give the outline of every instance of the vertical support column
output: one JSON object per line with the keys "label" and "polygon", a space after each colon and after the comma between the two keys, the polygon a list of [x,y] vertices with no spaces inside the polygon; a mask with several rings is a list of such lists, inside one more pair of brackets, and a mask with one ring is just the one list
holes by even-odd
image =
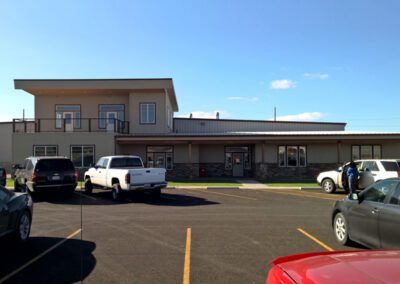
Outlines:
{"label": "vertical support column", "polygon": [[193,179],[193,166],[192,151],[192,143],[193,142],[189,141],[188,146],[188,152],[190,167],[191,168],[190,173],[190,179]]}
{"label": "vertical support column", "polygon": [[340,164],[342,163],[342,144],[340,140],[338,140],[337,145],[337,163]]}

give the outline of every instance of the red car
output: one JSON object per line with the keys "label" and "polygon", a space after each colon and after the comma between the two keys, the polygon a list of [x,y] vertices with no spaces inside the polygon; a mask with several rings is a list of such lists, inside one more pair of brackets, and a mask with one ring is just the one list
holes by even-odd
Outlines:
{"label": "red car", "polygon": [[297,283],[310,284],[323,283],[328,284],[333,283],[337,284],[354,283],[400,283],[400,250],[367,250],[359,251],[344,251],[322,252],[298,254],[277,258],[269,264],[273,266],[269,272],[267,280],[267,284],[289,284]]}

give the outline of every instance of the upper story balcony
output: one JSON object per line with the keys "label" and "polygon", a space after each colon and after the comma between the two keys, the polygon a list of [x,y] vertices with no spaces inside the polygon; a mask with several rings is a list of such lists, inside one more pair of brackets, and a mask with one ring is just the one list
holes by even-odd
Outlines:
{"label": "upper story balcony", "polygon": [[122,134],[129,134],[129,122],[120,120],[116,118],[78,118],[67,117],[61,118],[54,119],[48,118],[26,119],[13,119],[13,133],[44,133],[55,132],[59,133],[82,132],[98,132]]}

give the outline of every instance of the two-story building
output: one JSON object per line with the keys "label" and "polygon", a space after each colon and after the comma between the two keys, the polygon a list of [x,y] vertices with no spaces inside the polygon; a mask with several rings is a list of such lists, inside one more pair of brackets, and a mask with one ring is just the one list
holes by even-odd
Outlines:
{"label": "two-story building", "polygon": [[35,119],[13,119],[12,130],[12,159],[14,163],[20,163],[28,156],[45,156],[60,155],[70,157],[77,168],[85,169],[96,162],[98,158],[105,155],[124,154],[140,155],[149,167],[165,167],[169,178],[216,177],[247,177],[277,179],[313,179],[319,171],[332,168],[346,161],[361,158],[400,158],[400,133],[368,132],[355,132],[345,131],[345,123],[268,121],[211,119],[174,118],[174,113],[179,110],[172,79],[108,79],[106,80],[15,80],[15,88],[23,90],[34,96],[35,106]]}

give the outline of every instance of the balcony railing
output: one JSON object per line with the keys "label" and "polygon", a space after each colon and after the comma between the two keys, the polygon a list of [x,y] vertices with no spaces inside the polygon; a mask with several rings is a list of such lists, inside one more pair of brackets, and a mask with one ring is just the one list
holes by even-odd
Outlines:
{"label": "balcony railing", "polygon": [[73,119],[69,118],[59,119],[40,118],[36,119],[13,119],[13,133],[30,133],[53,132],[97,132],[125,134],[129,134],[129,122],[113,118],[106,119],[92,118],[87,118]]}

